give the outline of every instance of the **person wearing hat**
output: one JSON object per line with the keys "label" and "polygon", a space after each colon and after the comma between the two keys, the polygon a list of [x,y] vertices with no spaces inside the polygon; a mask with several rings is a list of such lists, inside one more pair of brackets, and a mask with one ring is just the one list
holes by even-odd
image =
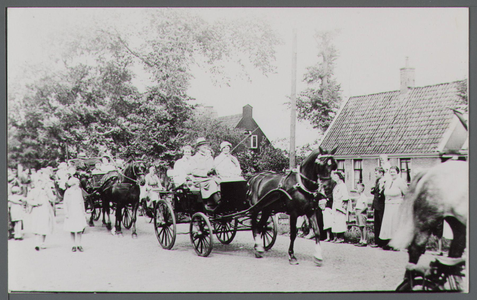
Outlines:
{"label": "person wearing hat", "polygon": [[197,139],[196,145],[197,149],[197,153],[191,158],[191,177],[192,181],[191,190],[194,188],[199,188],[203,200],[206,200],[208,210],[214,210],[220,200],[220,188],[216,178],[213,174],[215,173],[214,164],[214,160],[211,155],[210,144],[202,137]]}
{"label": "person wearing hat", "polygon": [[21,188],[18,186],[13,186],[11,189],[11,194],[8,200],[10,208],[10,219],[13,225],[13,234],[15,240],[23,240],[22,225],[24,214],[24,199],[21,193]]}
{"label": "person wearing hat", "polygon": [[178,187],[186,183],[186,180],[191,171],[190,166],[191,168],[192,154],[193,148],[189,145],[185,145],[182,149],[183,157],[175,162],[173,170],[173,180],[176,187]]}
{"label": "person wearing hat", "polygon": [[222,182],[231,181],[235,181],[244,180],[242,176],[241,177],[242,171],[239,162],[236,157],[231,154],[231,143],[227,142],[228,141],[223,141],[220,145],[221,152],[214,160],[214,166],[218,176]]}

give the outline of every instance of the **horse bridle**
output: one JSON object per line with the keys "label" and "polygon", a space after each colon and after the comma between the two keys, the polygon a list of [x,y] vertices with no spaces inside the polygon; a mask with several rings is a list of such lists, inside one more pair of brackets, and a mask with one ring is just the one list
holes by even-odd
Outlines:
{"label": "horse bridle", "polygon": [[[118,173],[119,173],[124,177],[134,182],[138,185],[139,185],[139,180],[136,180],[131,178],[127,176],[123,173],[118,171]],[[137,175],[143,175],[143,173],[136,173],[135,166],[135,165],[134,163],[132,167],[133,173],[136,177],[140,177]]]}

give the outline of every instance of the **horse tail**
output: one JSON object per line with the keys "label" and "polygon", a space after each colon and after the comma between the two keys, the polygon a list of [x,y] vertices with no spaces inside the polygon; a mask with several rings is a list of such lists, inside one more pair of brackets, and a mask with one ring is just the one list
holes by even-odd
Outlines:
{"label": "horse tail", "polygon": [[406,249],[410,244],[414,238],[416,231],[416,226],[414,212],[414,204],[420,193],[422,187],[421,180],[427,173],[426,171],[422,171],[416,174],[408,189],[408,191],[404,197],[404,200],[400,207],[399,214],[398,224],[399,224],[398,228],[394,236],[390,242],[390,246],[397,249]]}

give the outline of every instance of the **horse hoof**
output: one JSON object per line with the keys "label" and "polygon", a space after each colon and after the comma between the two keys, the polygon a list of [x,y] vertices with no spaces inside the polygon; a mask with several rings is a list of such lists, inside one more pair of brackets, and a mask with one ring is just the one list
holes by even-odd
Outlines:
{"label": "horse hoof", "polygon": [[316,266],[321,267],[323,264],[323,259],[322,259],[315,257],[314,258],[314,262]]}
{"label": "horse hoof", "polygon": [[295,258],[291,259],[289,259],[289,264],[292,265],[298,265],[299,263],[297,259]]}
{"label": "horse hoof", "polygon": [[263,253],[262,253],[255,251],[255,257],[258,258],[262,258],[263,257]]}
{"label": "horse hoof", "polygon": [[132,234],[132,238],[137,239],[137,235],[138,234],[134,233]]}
{"label": "horse hoof", "polygon": [[95,226],[94,223],[89,223],[89,225],[88,223],[89,227],[94,227]]}

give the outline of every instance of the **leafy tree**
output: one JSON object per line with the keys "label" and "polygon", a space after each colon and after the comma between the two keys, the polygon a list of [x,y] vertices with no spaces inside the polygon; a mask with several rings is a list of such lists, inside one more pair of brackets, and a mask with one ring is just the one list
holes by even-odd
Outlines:
{"label": "leafy tree", "polygon": [[[59,35],[51,42],[59,48],[52,62],[57,70],[45,69],[23,92],[9,84],[12,91],[8,101],[19,105],[9,105],[9,158],[11,164],[20,163],[37,167],[53,164],[55,160],[63,160],[84,151],[89,156],[99,155],[103,148],[109,148],[113,155],[122,156],[133,152],[149,161],[169,161],[175,158],[180,146],[202,134],[211,139],[217,151],[219,143],[224,139],[234,143],[239,143],[239,134],[224,128],[214,134],[214,122],[192,119],[194,109],[188,102],[187,90],[193,73],[191,68],[195,65],[207,69],[217,81],[228,82],[225,65],[232,62],[240,66],[245,76],[250,68],[256,68],[267,74],[274,70],[274,46],[280,41],[267,25],[254,21],[239,24],[223,21],[209,23],[198,17],[180,11],[168,10],[142,11],[131,23],[124,19],[127,15],[121,12],[116,20],[105,18],[90,24],[86,22],[72,31],[70,27],[67,35]],[[139,67],[143,67],[150,77],[144,92],[137,88]],[[198,122],[208,126],[197,126]]]}
{"label": "leafy tree", "polygon": [[315,38],[318,44],[318,54],[319,62],[314,65],[307,68],[303,81],[313,86],[300,93],[297,99],[298,118],[304,120],[310,121],[314,128],[326,131],[335,116],[341,101],[341,87],[333,77],[334,73],[335,62],[338,57],[338,52],[332,43],[335,32],[325,31],[327,32],[315,32]]}

